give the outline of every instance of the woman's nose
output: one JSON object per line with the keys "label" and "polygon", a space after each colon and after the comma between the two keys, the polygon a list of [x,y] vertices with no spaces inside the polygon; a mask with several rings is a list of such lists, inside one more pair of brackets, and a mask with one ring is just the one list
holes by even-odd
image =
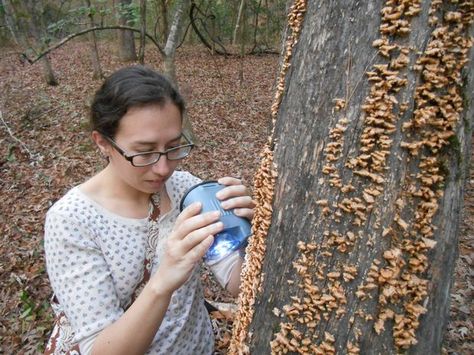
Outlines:
{"label": "woman's nose", "polygon": [[166,155],[162,155],[156,163],[152,165],[152,169],[156,174],[165,176],[166,175],[168,174],[171,168],[170,166],[170,162],[167,158]]}

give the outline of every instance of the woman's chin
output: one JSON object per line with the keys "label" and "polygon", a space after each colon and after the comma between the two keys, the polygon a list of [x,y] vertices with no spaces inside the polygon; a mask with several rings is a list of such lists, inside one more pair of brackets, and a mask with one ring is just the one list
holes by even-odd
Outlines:
{"label": "woman's chin", "polygon": [[151,193],[155,193],[161,191],[165,185],[165,180],[146,180],[144,186],[147,192]]}

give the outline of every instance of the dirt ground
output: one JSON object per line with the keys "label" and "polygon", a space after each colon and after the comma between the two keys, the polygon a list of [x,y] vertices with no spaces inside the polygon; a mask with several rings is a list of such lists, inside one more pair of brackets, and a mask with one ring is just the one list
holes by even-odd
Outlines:
{"label": "dirt ground", "polygon": [[[0,60],[0,178],[2,202],[0,208],[0,354],[33,354],[41,350],[51,328],[52,314],[48,302],[51,292],[45,271],[42,242],[44,213],[66,191],[105,166],[90,141],[87,130],[87,111],[91,96],[100,83],[91,79],[87,45],[75,41],[54,52],[51,58],[60,86],[48,87],[43,83],[40,64],[30,65],[20,61],[16,55],[9,55],[14,49],[4,50]],[[260,160],[259,153],[269,131],[269,115],[278,60],[276,55],[254,56],[243,59],[212,56],[202,48],[184,48],[177,51],[177,69],[179,85],[188,105],[188,114],[198,141],[198,148],[182,167],[205,179],[214,179],[225,175],[240,176],[248,186],[252,185],[253,174]],[[474,354],[473,304],[474,222],[474,176],[472,172],[467,184],[460,236],[460,255],[456,266],[454,287],[452,291],[451,318],[445,337],[444,352],[450,354]],[[232,302],[231,298],[220,290],[206,272],[203,276],[207,298],[219,302]],[[109,45],[102,43],[100,47],[102,64],[106,75],[121,66]],[[161,65],[158,54],[151,49],[147,53],[147,63],[157,68]],[[238,77],[243,64],[244,80],[241,86]]]}

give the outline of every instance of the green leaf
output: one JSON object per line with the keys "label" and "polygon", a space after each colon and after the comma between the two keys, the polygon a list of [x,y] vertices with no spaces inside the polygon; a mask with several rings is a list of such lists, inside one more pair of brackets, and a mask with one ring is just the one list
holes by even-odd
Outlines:
{"label": "green leaf", "polygon": [[20,319],[24,319],[30,316],[31,315],[33,310],[32,307],[29,307],[21,313],[20,318]]}
{"label": "green leaf", "polygon": [[16,161],[16,156],[15,158],[14,150],[16,147],[16,145],[12,144],[10,144],[8,148],[8,152],[7,159],[8,162],[12,162]]}

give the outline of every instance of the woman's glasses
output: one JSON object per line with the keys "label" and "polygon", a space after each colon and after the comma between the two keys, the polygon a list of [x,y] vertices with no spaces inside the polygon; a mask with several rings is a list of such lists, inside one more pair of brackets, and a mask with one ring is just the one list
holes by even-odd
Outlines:
{"label": "woman's glasses", "polygon": [[115,143],[113,139],[105,135],[102,136],[113,146],[116,151],[120,154],[134,166],[137,167],[142,167],[155,164],[157,162],[158,162],[162,155],[165,155],[168,160],[173,161],[179,160],[187,157],[190,153],[194,145],[184,133],[182,133],[181,138],[181,144],[175,147],[168,149],[163,152],[155,151],[139,153],[129,155],[121,148]]}

